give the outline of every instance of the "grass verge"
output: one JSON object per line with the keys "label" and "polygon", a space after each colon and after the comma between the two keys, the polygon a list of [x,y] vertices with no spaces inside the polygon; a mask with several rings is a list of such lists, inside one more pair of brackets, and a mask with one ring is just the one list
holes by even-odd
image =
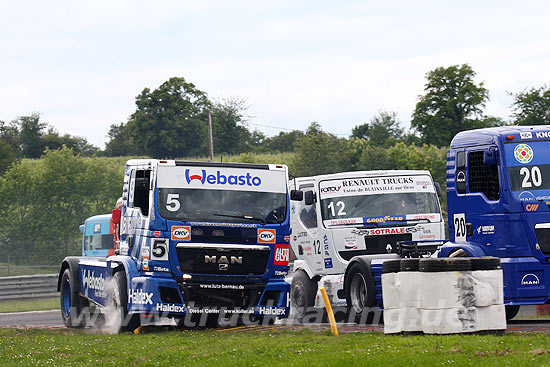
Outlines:
{"label": "grass verge", "polygon": [[437,365],[476,366],[510,365],[515,366],[540,366],[550,364],[550,334],[510,334],[503,336],[483,335],[415,336],[387,336],[380,333],[352,333],[334,337],[327,332],[315,332],[307,330],[277,330],[234,332],[210,330],[204,331],[164,331],[142,334],[100,335],[81,330],[0,329],[0,356],[3,366],[38,365],[81,366],[99,365],[104,366],[126,366],[130,365],[151,366],[178,366],[182,365],[205,366],[330,366],[433,366]]}
{"label": "grass verge", "polygon": [[0,313],[14,312],[37,311],[44,310],[59,309],[60,305],[60,301],[58,297],[54,298],[40,299],[26,300],[22,300],[4,301],[0,302]]}

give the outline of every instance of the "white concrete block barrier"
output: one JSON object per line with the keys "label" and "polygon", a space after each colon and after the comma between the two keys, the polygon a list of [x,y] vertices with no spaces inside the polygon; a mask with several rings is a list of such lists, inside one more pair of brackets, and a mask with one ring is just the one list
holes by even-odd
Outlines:
{"label": "white concrete block barrier", "polygon": [[506,328],[505,309],[503,303],[503,281],[499,258],[483,257],[479,258],[433,258],[392,260],[384,263],[382,279],[385,333],[418,332],[433,334],[468,333],[472,332],[502,330]]}

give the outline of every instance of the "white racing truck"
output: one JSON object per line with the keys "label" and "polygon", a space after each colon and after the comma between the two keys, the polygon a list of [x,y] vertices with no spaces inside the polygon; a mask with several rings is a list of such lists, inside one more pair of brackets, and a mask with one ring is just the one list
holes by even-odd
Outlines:
{"label": "white racing truck", "polygon": [[291,307],[296,318],[302,321],[310,309],[325,307],[318,288],[324,285],[333,306],[347,306],[347,310],[353,313],[355,321],[365,320],[365,310],[382,309],[381,280],[383,260],[395,258],[417,256],[421,254],[428,255],[438,247],[445,236],[444,223],[438,198],[440,187],[434,183],[429,171],[411,170],[389,171],[359,171],[298,178],[291,181],[291,248],[296,258],[291,288]]}

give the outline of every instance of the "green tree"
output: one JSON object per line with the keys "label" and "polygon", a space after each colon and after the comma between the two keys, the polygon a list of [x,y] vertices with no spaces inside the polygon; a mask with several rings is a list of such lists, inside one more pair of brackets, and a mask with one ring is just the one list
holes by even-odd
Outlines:
{"label": "green tree", "polygon": [[270,151],[275,152],[290,152],[294,150],[294,146],[297,140],[298,140],[304,136],[303,132],[299,130],[293,130],[288,132],[281,132],[277,135],[265,139],[264,144]]}
{"label": "green tree", "polygon": [[10,144],[4,140],[0,138],[0,175],[2,175],[5,171],[12,163],[16,158],[16,154]]}
{"label": "green tree", "polygon": [[440,67],[428,72],[426,76],[427,81],[424,88],[425,94],[420,97],[412,116],[411,127],[421,134],[422,142],[439,146],[447,146],[455,134],[461,131],[485,126],[482,116],[482,110],[489,98],[489,94],[483,83],[475,84],[474,79],[476,74],[468,64],[454,65],[446,68]]}
{"label": "green tree", "polygon": [[106,156],[127,156],[135,154],[139,154],[139,150],[133,142],[131,133],[130,133],[128,125],[124,123],[111,125],[108,134],[109,140],[106,144],[106,147],[104,152]]}
{"label": "green tree", "polygon": [[173,77],[164,83],[158,88],[152,91],[146,87],[136,98],[137,109],[130,117],[128,123],[128,131],[131,136],[131,140],[142,153],[155,158],[166,158],[183,157],[197,155],[207,155],[207,114],[210,103],[205,93],[196,88],[194,84],[186,82],[184,78]]}
{"label": "green tree", "polygon": [[214,102],[211,108],[213,131],[213,136],[214,150],[216,154],[238,154],[247,150],[247,143],[250,138],[250,133],[246,127],[241,125],[248,120],[245,114],[247,109],[245,100],[240,99],[233,97]]}
{"label": "green tree", "polygon": [[312,122],[308,128],[305,135],[297,140],[295,147],[295,155],[291,163],[295,170],[294,174],[297,176],[307,176],[346,171],[351,168],[351,164],[349,155],[347,151],[347,139],[338,139],[335,135],[324,132],[318,123]]}
{"label": "green tree", "polygon": [[44,130],[48,127],[46,123],[40,121],[40,116],[38,113],[34,113],[28,116],[21,116],[14,122],[19,125],[19,144],[22,157],[31,158],[39,158],[42,154],[44,147],[42,139],[44,135]]}
{"label": "green tree", "polygon": [[532,88],[526,91],[514,94],[509,93],[515,98],[512,105],[513,111],[513,116],[517,125],[533,125],[550,124],[550,87],[546,86],[538,88]]}
{"label": "green tree", "polygon": [[404,137],[404,130],[401,128],[395,112],[380,111],[378,115],[373,117],[370,122],[354,127],[352,131],[352,137],[362,138],[364,139],[373,145],[380,146],[391,146]]}

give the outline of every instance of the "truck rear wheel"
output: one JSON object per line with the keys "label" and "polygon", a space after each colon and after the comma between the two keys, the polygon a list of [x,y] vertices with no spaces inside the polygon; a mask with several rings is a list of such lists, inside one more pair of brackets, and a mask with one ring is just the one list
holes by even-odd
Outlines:
{"label": "truck rear wheel", "polygon": [[78,287],[71,273],[69,268],[66,268],[62,276],[60,291],[60,305],[62,318],[65,326],[69,328],[82,328],[87,324],[83,312],[83,304],[77,291]]}
{"label": "truck rear wheel", "polygon": [[112,298],[115,309],[115,327],[117,332],[126,331],[133,331],[140,326],[139,314],[128,314],[128,295],[127,280],[124,271],[117,271],[113,277],[114,281],[113,294]]}
{"label": "truck rear wheel", "polygon": [[510,320],[514,318],[518,314],[520,307],[521,306],[516,305],[514,306],[505,306],[505,308],[506,320]]}
{"label": "truck rear wheel", "polygon": [[376,298],[374,280],[370,270],[358,263],[354,263],[350,268],[346,275],[347,279],[345,281],[345,292],[349,315],[353,316],[356,322],[370,322],[375,313],[374,307],[376,306]]}
{"label": "truck rear wheel", "polygon": [[306,272],[302,270],[298,270],[293,276],[291,284],[291,310],[293,310],[294,317],[301,322],[307,313],[308,310],[314,306],[315,298],[317,291],[317,286],[315,282],[309,278]]}

